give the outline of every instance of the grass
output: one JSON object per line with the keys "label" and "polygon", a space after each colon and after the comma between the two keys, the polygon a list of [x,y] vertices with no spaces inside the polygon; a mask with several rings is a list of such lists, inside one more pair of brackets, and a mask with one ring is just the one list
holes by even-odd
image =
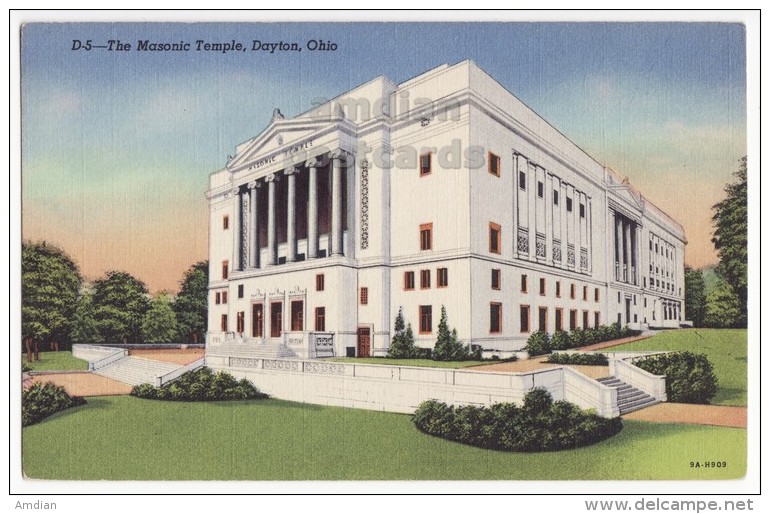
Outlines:
{"label": "grass", "polygon": [[[23,470],[28,478],[66,480],[499,480],[520,480],[735,479],[745,475],[746,449],[746,430],[689,425],[662,424],[626,421],[620,434],[594,446],[553,453],[522,454],[479,449],[419,433],[407,415],[301,404],[277,400],[200,403],[182,403],[143,400],[127,396],[89,398],[87,405],[55,414],[39,424],[23,429]],[[727,468],[690,468],[692,461],[725,461]]]}
{"label": "grass", "polygon": [[651,350],[670,351],[685,350],[705,354],[712,363],[717,376],[719,389],[711,403],[717,405],[747,406],[747,331],[743,329],[687,329],[661,332],[654,337],[610,348],[605,351],[644,351]]}
{"label": "grass", "polygon": [[60,351],[58,352],[39,352],[40,360],[31,362],[27,362],[25,353],[22,353],[22,363],[32,368],[33,371],[49,371],[72,370],[88,370],[88,362],[84,360],[73,357],[71,351]]}
{"label": "grass", "polygon": [[456,369],[492,363],[501,361],[435,361],[431,359],[401,359],[381,357],[338,357],[327,360],[335,362],[341,362],[353,364],[399,365],[402,366],[409,366],[439,368],[447,368]]}

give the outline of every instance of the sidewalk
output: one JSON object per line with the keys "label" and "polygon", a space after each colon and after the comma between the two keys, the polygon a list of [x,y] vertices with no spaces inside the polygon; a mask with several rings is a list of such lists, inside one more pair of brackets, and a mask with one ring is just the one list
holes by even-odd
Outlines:
{"label": "sidewalk", "polygon": [[583,352],[593,351],[612,347],[622,345],[628,343],[634,342],[652,337],[651,335],[639,335],[641,336],[636,336],[613,340],[603,342],[578,348],[575,350]]}
{"label": "sidewalk", "polygon": [[725,427],[746,428],[747,424],[747,407],[708,405],[703,405],[672,403],[665,402],[621,416],[623,419],[667,423],[694,424]]}

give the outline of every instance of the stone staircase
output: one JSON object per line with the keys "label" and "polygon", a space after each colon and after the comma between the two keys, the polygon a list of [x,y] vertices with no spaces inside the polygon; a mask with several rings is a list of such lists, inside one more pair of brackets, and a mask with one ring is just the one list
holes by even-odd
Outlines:
{"label": "stone staircase", "polygon": [[634,411],[648,407],[661,402],[644,392],[628,384],[613,376],[597,379],[597,381],[609,387],[617,389],[617,393],[618,407],[621,415]]}
{"label": "stone staircase", "polygon": [[137,385],[145,383],[149,383],[155,385],[156,378],[171,372],[181,367],[177,364],[152,360],[138,357],[126,356],[92,372],[93,373],[122,382],[132,385]]}
{"label": "stone staircase", "polygon": [[205,350],[208,355],[219,356],[226,356],[264,359],[285,358],[297,358],[296,354],[284,344],[266,343],[226,343],[218,345],[210,346]]}

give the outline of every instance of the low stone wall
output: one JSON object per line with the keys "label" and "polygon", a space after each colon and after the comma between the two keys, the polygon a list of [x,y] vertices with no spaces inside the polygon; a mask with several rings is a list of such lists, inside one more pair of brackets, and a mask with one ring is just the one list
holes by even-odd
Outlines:
{"label": "low stone wall", "polygon": [[[488,406],[496,403],[511,402],[521,404],[526,393],[535,388],[544,388],[550,392],[554,400],[566,399],[565,371],[562,367],[552,368],[524,373],[482,372],[434,368],[326,362],[315,360],[267,359],[206,355],[206,365],[215,370],[227,371],[236,377],[249,379],[261,390],[276,398],[307,403],[403,413],[412,413],[424,400],[433,399],[455,405],[469,405]],[[600,414],[609,417],[617,414],[601,395],[602,389],[600,384],[587,377],[584,388],[579,381],[571,380],[570,396],[575,396],[575,388],[583,388],[582,398],[598,395],[595,401],[584,400]]]}

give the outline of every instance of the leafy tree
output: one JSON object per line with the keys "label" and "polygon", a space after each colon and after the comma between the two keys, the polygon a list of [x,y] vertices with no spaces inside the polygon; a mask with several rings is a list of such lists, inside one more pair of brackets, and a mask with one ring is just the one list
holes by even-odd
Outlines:
{"label": "leafy tree", "polygon": [[737,180],[725,186],[726,198],[712,207],[714,211],[713,221],[715,226],[714,235],[712,239],[720,260],[717,271],[725,280],[734,291],[739,303],[739,317],[736,323],[744,327],[747,321],[748,269],[747,239],[748,233],[747,188],[747,158],[743,157],[738,171],[734,174]]}
{"label": "leafy tree", "polygon": [[740,303],[733,289],[725,281],[721,281],[707,296],[706,301],[706,309],[704,319],[704,325],[708,327],[717,328],[724,328],[741,326],[742,313],[740,309]]}
{"label": "leafy tree", "polygon": [[206,329],[208,301],[208,261],[201,261],[194,264],[185,272],[180,291],[173,306],[175,312],[178,331],[178,339],[182,342],[190,342],[197,343],[203,340],[203,335]]}
{"label": "leafy tree", "polygon": [[101,340],[98,323],[95,317],[95,311],[91,294],[82,294],[78,300],[72,322],[72,327],[70,333],[70,339],[72,343],[81,344],[98,344]]}
{"label": "leafy tree", "polygon": [[93,299],[95,310],[95,315],[102,341],[109,343],[136,342],[140,340],[141,325],[144,315],[148,308],[147,289],[144,283],[126,272],[114,271],[108,271],[105,278],[95,281]]}
{"label": "leafy tree", "polygon": [[692,321],[695,327],[700,327],[704,324],[706,313],[706,288],[703,273],[699,270],[685,267],[685,314],[687,318]]}
{"label": "leafy tree", "polygon": [[161,293],[156,296],[151,303],[150,307],[144,315],[141,326],[141,333],[143,342],[155,344],[164,344],[173,342],[177,334],[177,319],[171,305],[171,300],[167,294]]}
{"label": "leafy tree", "polygon": [[22,271],[21,275],[22,297],[22,336],[29,342],[38,346],[40,342],[69,341],[71,322],[75,309],[82,279],[76,264],[63,250],[45,242],[34,242],[23,241],[22,246]]}
{"label": "leafy tree", "polygon": [[414,357],[415,351],[414,338],[410,325],[408,330],[406,329],[402,309],[400,308],[394,324],[394,333],[388,353],[388,357],[397,358],[410,358]]}

